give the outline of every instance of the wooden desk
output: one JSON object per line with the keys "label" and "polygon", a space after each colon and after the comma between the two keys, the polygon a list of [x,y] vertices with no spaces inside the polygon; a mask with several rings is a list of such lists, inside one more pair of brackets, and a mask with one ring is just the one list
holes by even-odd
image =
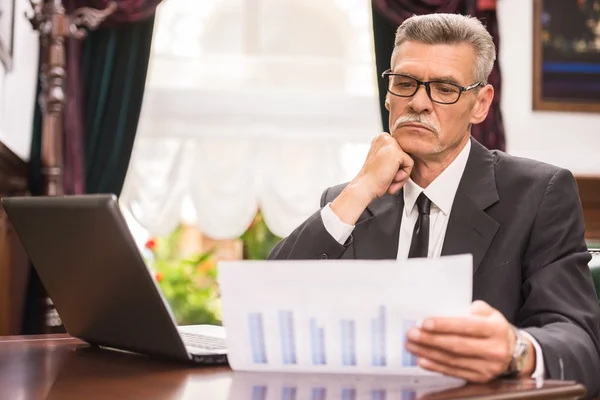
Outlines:
{"label": "wooden desk", "polygon": [[[183,365],[151,360],[146,357],[90,348],[80,341],[64,335],[23,336],[0,337],[0,398],[5,399],[89,399],[154,399],[251,400],[263,399],[252,392],[253,385],[261,385],[269,382],[267,399],[279,399],[283,388],[293,386],[296,379],[306,379],[304,374],[266,374],[258,375],[234,373],[227,367],[217,368]],[[400,388],[390,395],[380,398],[404,400],[419,398],[433,400],[465,398],[474,399],[510,399],[525,398],[548,399],[574,399],[585,395],[585,389],[580,385],[569,382],[546,381],[537,388],[533,380],[501,380],[488,385],[469,385],[445,391],[418,396],[410,392],[402,392]],[[333,390],[344,378],[321,375],[309,382],[328,389],[327,396],[311,397],[318,399],[342,399],[341,390]],[[374,398],[370,389],[351,398],[357,400]],[[310,392],[301,392],[299,388],[297,394],[289,399],[311,399]],[[354,383],[366,378],[352,377]],[[394,385],[398,386],[398,378],[392,378]],[[249,385],[240,387],[240,380],[244,383]],[[273,398],[272,385],[276,394]]]}

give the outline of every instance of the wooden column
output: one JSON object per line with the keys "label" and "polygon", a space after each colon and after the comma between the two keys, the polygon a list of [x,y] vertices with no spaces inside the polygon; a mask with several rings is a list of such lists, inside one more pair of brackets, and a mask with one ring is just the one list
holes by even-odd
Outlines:
{"label": "wooden column", "polygon": [[[102,21],[117,9],[117,2],[112,2],[104,11],[86,7],[78,9],[68,16],[61,0],[42,0],[38,1],[30,0],[33,12],[29,19],[34,29],[38,31],[40,36],[40,74],[41,92],[38,100],[42,114],[41,154],[42,172],[44,179],[43,194],[47,196],[59,196],[63,194],[63,115],[66,99],[64,85],[66,77],[66,64],[65,41],[71,38],[82,40],[86,35],[86,31],[80,27],[84,26],[90,29],[96,29]],[[51,301],[44,296],[45,300],[40,306],[48,309],[45,313],[46,332],[62,331],[61,323]]]}
{"label": "wooden column", "polygon": [[64,41],[69,35],[68,29],[69,25],[66,19],[65,10],[60,0],[52,0],[46,4],[46,14],[48,18],[45,28],[49,34],[41,35],[43,59],[41,69],[42,90],[40,101],[43,116],[42,147],[42,172],[44,176],[44,194],[50,196],[63,195],[63,113],[65,102],[64,80],[66,76],[65,67],[66,62]]}

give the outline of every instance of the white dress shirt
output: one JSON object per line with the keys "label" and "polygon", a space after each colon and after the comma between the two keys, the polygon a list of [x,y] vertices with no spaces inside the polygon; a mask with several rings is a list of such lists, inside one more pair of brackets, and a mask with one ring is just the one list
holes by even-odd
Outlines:
{"label": "white dress shirt", "polygon": [[[431,200],[430,219],[430,232],[428,254],[429,258],[440,257],[452,206],[459,184],[466,166],[471,147],[471,141],[468,141],[457,157],[425,190],[409,179],[403,188],[404,206],[400,229],[397,260],[407,260],[412,238],[413,230],[418,217],[418,210],[416,206],[416,200],[422,191]],[[352,233],[354,226],[342,222],[328,204],[321,211],[321,215],[325,228],[339,244],[344,244]],[[520,331],[532,341],[536,355],[536,367],[532,378],[543,378],[544,374],[543,356],[541,348],[535,339],[525,331]]]}

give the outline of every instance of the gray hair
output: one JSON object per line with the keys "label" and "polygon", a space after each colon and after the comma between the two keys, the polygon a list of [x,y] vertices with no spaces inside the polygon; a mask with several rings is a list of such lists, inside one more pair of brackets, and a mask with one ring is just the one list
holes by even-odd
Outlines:
{"label": "gray hair", "polygon": [[496,50],[492,37],[484,26],[477,18],[458,14],[428,14],[426,15],[412,16],[404,21],[397,30],[392,60],[398,46],[407,41],[414,41],[426,44],[467,44],[473,47],[476,56],[473,77],[477,81],[486,83],[491,72],[496,58]]}

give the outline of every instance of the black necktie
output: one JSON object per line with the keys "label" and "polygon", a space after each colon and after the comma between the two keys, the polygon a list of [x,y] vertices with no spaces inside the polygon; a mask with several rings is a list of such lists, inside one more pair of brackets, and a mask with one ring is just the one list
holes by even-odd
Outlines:
{"label": "black necktie", "polygon": [[430,223],[429,218],[431,202],[424,193],[421,193],[416,202],[419,214],[414,229],[410,248],[408,258],[427,257],[429,244],[429,235]]}

